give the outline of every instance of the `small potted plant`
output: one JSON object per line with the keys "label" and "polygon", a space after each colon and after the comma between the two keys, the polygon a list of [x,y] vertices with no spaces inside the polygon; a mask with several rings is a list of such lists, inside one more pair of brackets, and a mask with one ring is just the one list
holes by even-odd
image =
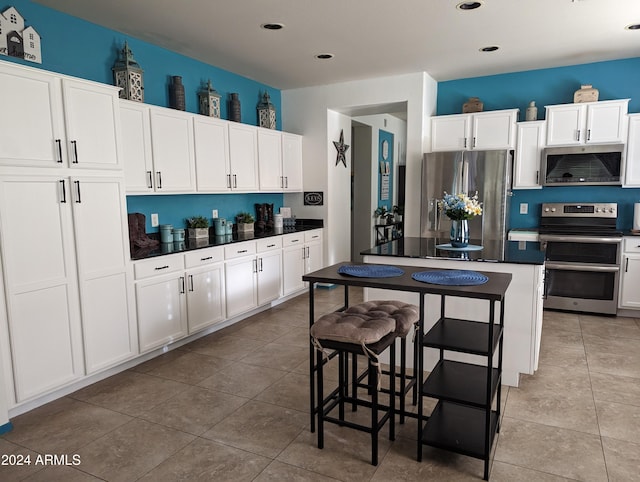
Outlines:
{"label": "small potted plant", "polygon": [[236,216],[236,220],[238,233],[246,233],[254,231],[254,225],[255,219],[251,213],[247,212],[242,212]]}
{"label": "small potted plant", "polygon": [[188,238],[209,238],[209,223],[208,219],[202,216],[194,216],[186,219],[186,223],[188,230]]}
{"label": "small potted plant", "polygon": [[395,221],[398,222],[402,222],[403,218],[404,206],[393,205],[392,211],[395,217]]}

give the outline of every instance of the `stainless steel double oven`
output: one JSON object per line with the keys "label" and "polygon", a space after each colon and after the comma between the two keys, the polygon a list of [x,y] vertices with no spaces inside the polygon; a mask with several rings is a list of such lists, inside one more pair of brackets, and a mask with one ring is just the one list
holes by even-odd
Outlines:
{"label": "stainless steel double oven", "polygon": [[616,315],[620,272],[622,233],[616,229],[617,207],[616,203],[544,203],[542,207],[540,226],[540,243],[545,252],[545,308]]}

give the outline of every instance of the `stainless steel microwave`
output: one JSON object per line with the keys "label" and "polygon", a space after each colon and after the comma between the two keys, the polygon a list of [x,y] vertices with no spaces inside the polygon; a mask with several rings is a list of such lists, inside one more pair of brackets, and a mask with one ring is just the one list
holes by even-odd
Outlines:
{"label": "stainless steel microwave", "polygon": [[606,144],[602,145],[589,145],[545,148],[543,152],[541,169],[543,185],[548,186],[595,185],[621,185],[621,180],[624,148],[624,144]]}

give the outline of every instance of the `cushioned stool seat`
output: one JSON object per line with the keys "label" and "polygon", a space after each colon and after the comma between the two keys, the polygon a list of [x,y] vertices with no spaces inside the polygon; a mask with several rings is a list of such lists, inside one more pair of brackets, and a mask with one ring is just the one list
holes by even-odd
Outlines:
{"label": "cushioned stool seat", "polygon": [[[379,368],[378,357],[385,349],[390,348],[391,367],[390,372],[391,383],[395,383],[395,354],[396,320],[385,311],[380,309],[373,311],[361,310],[338,312],[323,315],[311,327],[310,332],[313,343],[317,349],[317,405],[314,409],[318,417],[318,448],[323,448],[323,422],[327,421],[370,433],[372,438],[372,464],[377,466],[378,456],[378,431],[389,420],[389,439],[394,440],[394,415],[395,391],[390,392],[389,407],[378,404],[379,376]],[[348,354],[367,356],[368,362],[369,390],[371,394],[371,401],[348,397],[347,386]],[[323,394],[323,355],[327,354],[326,349],[338,351],[339,369],[338,388],[325,398]],[[344,402],[371,407],[371,426],[366,426],[346,421],[344,415]],[[337,405],[339,409],[339,418],[333,418],[328,415]],[[386,412],[380,421],[378,415],[379,409]]]}

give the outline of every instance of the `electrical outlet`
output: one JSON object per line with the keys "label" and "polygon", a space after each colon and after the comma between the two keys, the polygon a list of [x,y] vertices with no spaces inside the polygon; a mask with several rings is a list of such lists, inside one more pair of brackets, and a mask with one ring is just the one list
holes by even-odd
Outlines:
{"label": "electrical outlet", "polygon": [[528,214],[528,203],[520,203],[520,214]]}
{"label": "electrical outlet", "polygon": [[212,218],[214,219],[218,218],[218,211],[219,210],[215,209],[213,210],[212,211]]}
{"label": "electrical outlet", "polygon": [[159,225],[159,220],[158,215],[157,213],[153,213],[152,215],[151,213],[151,226],[154,227],[158,227]]}

